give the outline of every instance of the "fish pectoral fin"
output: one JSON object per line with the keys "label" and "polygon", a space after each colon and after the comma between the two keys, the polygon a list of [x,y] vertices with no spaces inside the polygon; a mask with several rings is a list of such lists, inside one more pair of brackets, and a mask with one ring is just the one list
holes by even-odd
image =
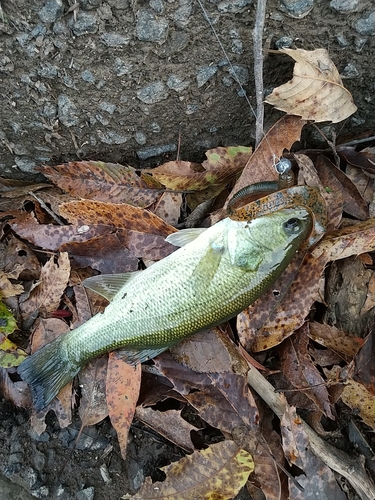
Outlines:
{"label": "fish pectoral fin", "polygon": [[208,248],[203,256],[197,265],[194,269],[192,273],[191,278],[192,285],[198,294],[202,294],[210,285],[216,273],[221,261],[222,255],[224,248],[211,244]]}
{"label": "fish pectoral fin", "polygon": [[189,228],[187,229],[183,229],[177,232],[171,234],[167,236],[165,240],[169,243],[173,245],[178,247],[182,247],[189,243],[193,241],[205,231],[208,229],[206,228]]}
{"label": "fish pectoral fin", "polygon": [[90,277],[83,281],[83,285],[106,298],[110,302],[117,293],[124,285],[130,281],[138,274],[143,271],[135,271],[135,272],[116,274],[106,274]]}
{"label": "fish pectoral fin", "polygon": [[136,365],[152,359],[166,350],[174,344],[172,342],[170,346],[166,346],[153,348],[141,349],[133,348],[135,349],[119,349],[118,351],[119,355],[123,358],[124,361],[131,365]]}
{"label": "fish pectoral fin", "polygon": [[238,267],[251,271],[256,271],[261,263],[263,258],[263,251],[255,242],[252,244],[242,231],[230,230],[228,233],[228,251],[232,265]]}

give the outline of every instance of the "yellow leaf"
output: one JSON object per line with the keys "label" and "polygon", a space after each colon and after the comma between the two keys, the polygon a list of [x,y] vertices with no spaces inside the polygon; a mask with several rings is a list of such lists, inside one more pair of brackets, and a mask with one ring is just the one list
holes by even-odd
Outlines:
{"label": "yellow leaf", "polygon": [[26,352],[18,348],[16,344],[15,344],[5,337],[0,332],[0,367],[9,368],[14,366],[18,366],[27,356]]}
{"label": "yellow leaf", "polygon": [[266,102],[287,113],[300,116],[306,120],[313,120],[317,122],[331,121],[335,123],[342,121],[355,112],[357,108],[354,104],[351,94],[343,85],[338,71],[325,49],[317,49],[313,51],[307,51],[300,49],[284,49],[278,52],[286,53],[296,61],[294,68],[292,80],[277,88],[266,98]]}
{"label": "yellow leaf", "polygon": [[125,495],[122,499],[149,500],[153,499],[174,500],[178,499],[191,500],[197,499],[204,500],[229,500],[235,496],[246,482],[250,473],[254,470],[254,463],[251,455],[239,447],[232,441],[224,441],[213,445],[202,451],[197,451],[175,463],[161,469],[168,475],[165,481],[153,483],[149,477],[141,489],[135,496]]}
{"label": "yellow leaf", "polygon": [[360,416],[365,423],[373,429],[375,429],[375,414],[374,395],[367,390],[363,385],[351,379],[347,381],[341,396],[342,401],[348,406],[353,409],[358,409]]}

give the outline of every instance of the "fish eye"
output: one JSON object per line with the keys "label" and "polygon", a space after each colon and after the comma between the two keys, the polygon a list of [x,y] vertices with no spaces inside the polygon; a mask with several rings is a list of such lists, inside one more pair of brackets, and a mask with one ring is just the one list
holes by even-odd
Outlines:
{"label": "fish eye", "polygon": [[300,228],[299,223],[300,222],[299,219],[295,218],[291,218],[285,222],[284,225],[286,231],[291,232],[297,232],[299,229]]}

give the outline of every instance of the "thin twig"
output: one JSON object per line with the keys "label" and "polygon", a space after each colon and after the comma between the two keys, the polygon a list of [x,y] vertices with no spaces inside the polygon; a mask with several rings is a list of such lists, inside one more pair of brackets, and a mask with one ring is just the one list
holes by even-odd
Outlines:
{"label": "thin twig", "polygon": [[254,77],[257,109],[256,110],[256,124],[255,143],[255,147],[257,146],[263,137],[264,133],[264,108],[263,97],[264,93],[263,76],[263,33],[265,20],[266,0],[258,0],[256,12],[255,25],[253,29],[254,57]]}
{"label": "thin twig", "polygon": [[60,225],[64,225],[64,222],[47,206],[43,200],[32,191],[29,191],[28,194],[35,198],[39,203],[44,210]]}
{"label": "thin twig", "polygon": [[[302,421],[304,430],[308,436],[312,452],[323,461],[326,465],[346,478],[358,494],[362,500],[374,500],[375,496],[375,486],[367,474],[360,460],[350,456],[326,442],[318,436],[312,428]],[[259,395],[280,419],[284,413],[287,406],[286,402],[280,395],[276,393],[274,388],[254,366],[250,366],[248,374],[248,383]]]}

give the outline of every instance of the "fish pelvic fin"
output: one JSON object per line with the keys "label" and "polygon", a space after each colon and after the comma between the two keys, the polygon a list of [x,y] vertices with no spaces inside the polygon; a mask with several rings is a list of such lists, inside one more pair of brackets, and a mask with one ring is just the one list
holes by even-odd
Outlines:
{"label": "fish pelvic fin", "polygon": [[70,382],[79,371],[81,367],[73,364],[68,358],[63,342],[65,336],[63,335],[41,348],[23,361],[18,368],[18,373],[26,383],[27,382],[30,388],[34,407],[37,412],[41,411],[58,393],[66,384]]}
{"label": "fish pelvic fin", "polygon": [[177,342],[172,342],[170,345],[166,346],[137,350],[136,348],[132,350],[133,349],[126,348],[118,350],[119,355],[123,358],[124,361],[131,365],[136,365],[152,359],[166,350]]}

